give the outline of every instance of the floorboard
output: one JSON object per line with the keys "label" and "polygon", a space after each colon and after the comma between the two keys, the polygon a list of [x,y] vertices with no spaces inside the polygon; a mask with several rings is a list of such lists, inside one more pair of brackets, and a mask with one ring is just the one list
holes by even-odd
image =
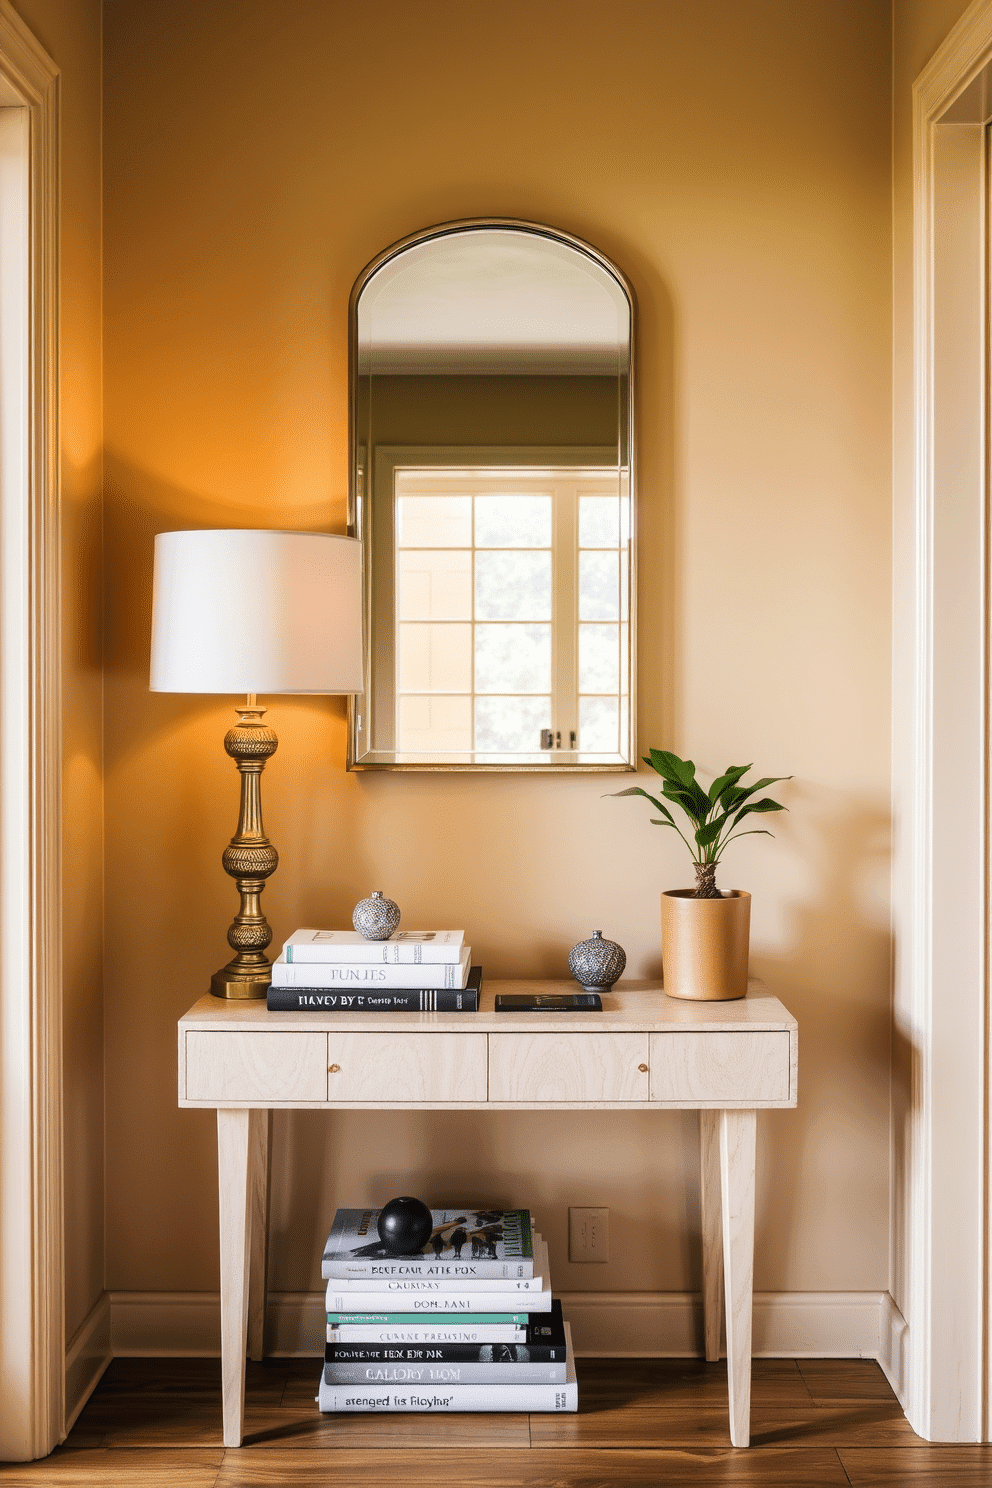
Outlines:
{"label": "floorboard", "polygon": [[921,1444],[911,1450],[897,1449],[890,1450],[842,1449],[839,1456],[853,1488],[924,1488],[987,1488],[992,1482],[992,1446]]}
{"label": "floorboard", "polygon": [[751,1448],[744,1451],[729,1446],[726,1365],[694,1360],[579,1360],[579,1414],[320,1416],[314,1403],[319,1360],[280,1359],[249,1365],[246,1383],[246,1442],[238,1451],[221,1445],[220,1370],[216,1359],[117,1359],[111,1364],[64,1445],[40,1463],[0,1465],[0,1488],[175,1488],[287,1488],[327,1481],[337,1488],[431,1488],[442,1482],[465,1488],[634,1488],[735,1488],[991,1488],[992,1448],[923,1443],[910,1429],[877,1363],[864,1360],[755,1360],[753,1367]]}
{"label": "floorboard", "polygon": [[[628,1488],[709,1488],[718,1484],[725,1488],[850,1488],[837,1454],[828,1451],[739,1453],[731,1451],[708,1453],[618,1451],[614,1453],[583,1451],[563,1455],[551,1450],[518,1451],[493,1458],[483,1454],[425,1452],[412,1458],[396,1453],[361,1453],[349,1450],[336,1453],[333,1459],[333,1488],[437,1488],[438,1483],[460,1488]],[[242,1453],[228,1453],[217,1480],[217,1488],[286,1488],[290,1485],[310,1485],[326,1480],[328,1458],[313,1452]]]}
{"label": "floorboard", "polygon": [[214,1488],[224,1457],[223,1449],[210,1451],[192,1450],[130,1453],[101,1448],[85,1451],[66,1451],[63,1447],[47,1458],[34,1463],[0,1466],[0,1481],[8,1488],[91,1488],[104,1484],[108,1488],[175,1488],[180,1482],[183,1488]]}

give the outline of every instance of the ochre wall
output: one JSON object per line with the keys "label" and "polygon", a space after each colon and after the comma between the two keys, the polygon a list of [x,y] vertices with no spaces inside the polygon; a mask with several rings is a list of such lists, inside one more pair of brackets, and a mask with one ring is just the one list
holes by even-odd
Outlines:
{"label": "ochre wall", "polygon": [[66,1339],[70,1339],[100,1295],[104,1282],[103,1017],[102,961],[103,905],[102,676],[101,672],[102,530],[101,5],[98,0],[14,0],[18,12],[60,69],[61,156],[60,325],[63,648],[63,750],[64,1117],[66,1280]]}
{"label": "ochre wall", "polygon": [[[971,0],[893,0],[893,468],[894,498],[893,551],[893,622],[899,634],[910,635],[915,622],[913,529],[915,520],[915,462],[913,352],[913,83],[967,8]],[[893,1043],[892,1080],[893,1197],[890,1290],[909,1323],[914,1322],[908,1274],[910,1230],[907,1193],[903,1180],[907,1170],[907,1149],[912,1119],[911,1050],[906,1038],[897,1035]],[[903,804],[911,802],[917,783],[905,775],[910,753],[899,744],[914,731],[913,680],[906,672],[910,648],[903,646],[895,652],[893,703],[894,758],[898,763],[893,782],[895,832],[901,835]],[[896,907],[912,903],[908,854],[897,855],[893,887]],[[904,978],[897,977],[896,1022],[904,1023]],[[904,921],[906,935],[914,928]]]}
{"label": "ochre wall", "polygon": [[[112,1289],[213,1289],[217,1284],[214,1120],[176,1109],[175,1022],[223,960],[234,895],[218,861],[236,820],[236,774],[220,748],[231,702],[147,692],[152,535],[193,524],[343,529],[347,484],[347,302],[355,275],[384,246],[427,224],[480,214],[541,220],[591,241],[631,278],[639,301],[640,745],[671,745],[714,773],[733,759],[793,777],[775,839],[733,847],[722,880],[754,892],[753,964],[801,1021],[800,1108],[762,1118],[756,1253],[758,1289],[878,1289],[887,1286],[889,1010],[890,16],[887,0],[715,0],[705,6],[641,0],[506,0],[496,8],[437,0],[385,0],[373,7],[304,0],[212,0],[211,5],[115,0],[106,8],[107,1132],[107,1282]],[[464,925],[488,974],[562,974],[569,945],[599,926],[626,946],[633,976],[658,972],[658,892],[690,878],[678,839],[651,827],[639,802],[604,800],[616,777],[346,775],[343,701],[275,698],[269,716],[281,741],[264,783],[266,821],[283,861],[264,898],[278,939],[299,924],[345,925],[355,899],[380,886],[400,902],[408,924]],[[412,1189],[428,1197],[532,1204],[550,1244],[560,1288],[681,1290],[698,1284],[695,1119],[674,1114],[361,1115],[279,1117],[272,1201],[273,1285],[296,1290],[319,1286],[318,1252],[334,1208]],[[612,1208],[613,1258],[609,1266],[569,1267],[565,1248],[566,1206],[578,1201]]]}

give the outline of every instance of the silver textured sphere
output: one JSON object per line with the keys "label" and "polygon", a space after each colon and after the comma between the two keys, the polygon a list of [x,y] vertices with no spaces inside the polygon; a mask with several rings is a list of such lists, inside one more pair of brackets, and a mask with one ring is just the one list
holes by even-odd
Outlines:
{"label": "silver textured sphere", "polygon": [[371,897],[364,899],[355,906],[352,919],[354,929],[367,940],[380,941],[388,939],[400,925],[401,913],[396,903],[390,899],[384,897],[382,892],[377,890],[372,893]]}
{"label": "silver textured sphere", "polygon": [[601,931],[596,930],[591,938],[576,945],[569,954],[569,968],[574,978],[589,992],[608,992],[614,983],[622,974],[626,965],[626,954],[619,944],[603,938]]}

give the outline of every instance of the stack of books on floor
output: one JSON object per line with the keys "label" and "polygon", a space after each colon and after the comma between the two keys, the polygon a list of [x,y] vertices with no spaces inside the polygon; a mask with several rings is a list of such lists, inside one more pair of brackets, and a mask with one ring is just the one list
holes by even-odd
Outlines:
{"label": "stack of books on floor", "polygon": [[385,941],[368,941],[359,932],[300,929],[291,936],[273,964],[266,1008],[271,1011],[407,1011],[478,1012],[482,968],[471,966],[471,947],[464,944],[464,931],[396,931]]}
{"label": "stack of books on floor", "polygon": [[577,1388],[569,1328],[551,1291],[546,1244],[532,1228],[529,1210],[491,1211],[456,1208],[432,1211],[434,1230],[423,1252],[410,1256],[393,1255],[378,1239],[376,1209],[338,1211],[323,1255],[322,1274],[328,1280],[325,1361],[317,1401],[321,1412],[505,1412],[577,1411]]}

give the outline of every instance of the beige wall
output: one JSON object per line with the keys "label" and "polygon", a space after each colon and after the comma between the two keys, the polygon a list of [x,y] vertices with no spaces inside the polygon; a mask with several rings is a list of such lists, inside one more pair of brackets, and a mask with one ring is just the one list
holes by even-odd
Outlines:
{"label": "beige wall", "polygon": [[102,960],[103,906],[102,688],[101,662],[102,430],[101,302],[101,6],[98,0],[15,0],[16,9],[60,68],[61,152],[61,278],[60,283],[61,459],[64,706],[63,853],[66,1330],[68,1341],[101,1293],[104,1269],[103,1039]]}
{"label": "beige wall", "polygon": [[[910,634],[915,621],[913,525],[915,520],[913,395],[913,83],[967,8],[970,0],[893,0],[893,464],[894,496],[893,551],[893,622],[902,634]],[[912,1322],[908,1271],[910,1226],[904,1178],[908,1171],[908,1145],[912,1105],[910,1045],[897,1033],[893,1046],[892,1115],[894,1195],[891,1234],[891,1291],[904,1316]],[[916,783],[906,775],[910,754],[898,744],[914,730],[913,679],[907,672],[911,648],[904,646],[896,650],[893,680],[893,725],[897,768],[893,781],[895,831],[900,834],[904,805],[911,802]],[[896,907],[912,902],[908,854],[900,854],[893,886]],[[906,980],[897,976],[896,1027],[906,1022],[902,1001],[909,991]]]}
{"label": "beige wall", "polygon": [[[886,0],[719,0],[704,7],[644,0],[467,6],[454,0],[384,0],[377,5],[215,0],[208,6],[116,0],[106,7],[107,992],[108,1286],[209,1289],[217,1280],[214,1127],[209,1115],[175,1110],[175,1021],[223,959],[234,896],[218,860],[236,819],[236,775],[220,749],[228,703],[147,692],[152,535],[163,529],[206,524],[343,528],[347,482],[347,302],[354,276],[386,244],[436,221],[485,214],[543,220],[595,243],[632,279],[639,303],[640,742],[689,752],[706,772],[752,758],[763,772],[794,774],[774,842],[737,844],[723,879],[754,891],[754,965],[801,1020],[800,1109],[763,1119],[756,1258],[758,1288],[873,1289],[887,1286],[889,1001],[890,17]],[[488,974],[562,973],[569,946],[597,926],[626,945],[632,975],[658,972],[658,891],[689,879],[677,840],[650,827],[638,803],[602,800],[610,779],[345,774],[343,703],[286,698],[270,703],[281,749],[266,774],[266,821],[283,859],[265,899],[278,938],[300,923],[345,924],[354,900],[378,886],[400,901],[408,921],[464,925]],[[273,1281],[278,1288],[316,1287],[319,1247],[335,1205],[382,1199],[397,1191],[532,1204],[550,1241],[558,1286],[676,1290],[697,1284],[694,1120],[671,1115],[363,1116],[280,1118],[273,1192]],[[565,1206],[580,1201],[611,1206],[615,1258],[608,1267],[569,1267],[565,1247]]]}

